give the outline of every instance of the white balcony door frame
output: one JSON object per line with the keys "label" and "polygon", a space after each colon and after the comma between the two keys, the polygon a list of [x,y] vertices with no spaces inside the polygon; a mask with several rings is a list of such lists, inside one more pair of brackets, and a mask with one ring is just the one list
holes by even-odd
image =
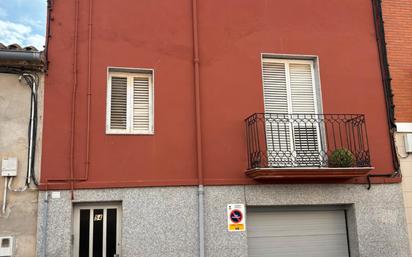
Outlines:
{"label": "white balcony door frame", "polygon": [[[267,108],[269,104],[265,96],[264,63],[282,63],[285,68],[286,87],[287,97],[287,114],[293,114],[292,97],[290,77],[290,64],[305,64],[310,65],[311,69],[312,89],[313,95],[314,109],[314,113],[307,112],[307,114],[314,114],[316,115],[322,113],[322,107],[320,83],[318,58],[314,56],[285,55],[262,54],[261,61],[262,79],[263,91],[264,107],[265,113],[271,113]],[[323,138],[323,144],[321,141],[321,135],[320,130],[325,130],[319,124],[315,126],[316,130],[318,152],[322,149],[326,151],[326,137]],[[290,151],[293,153],[295,149],[293,134],[292,129],[293,124],[288,124],[289,139]],[[268,164],[272,166],[276,166],[276,163],[271,162],[269,156],[267,156]],[[297,166],[296,161],[296,157],[292,157],[291,161],[293,166]],[[269,135],[266,132],[266,142]],[[267,144],[267,148],[269,152],[269,147]],[[315,70],[315,64],[317,69]]]}

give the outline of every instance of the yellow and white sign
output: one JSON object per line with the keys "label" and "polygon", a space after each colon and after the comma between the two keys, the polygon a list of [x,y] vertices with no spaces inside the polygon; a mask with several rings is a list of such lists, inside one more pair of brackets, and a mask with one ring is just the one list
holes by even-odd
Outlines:
{"label": "yellow and white sign", "polygon": [[228,225],[228,229],[230,232],[245,231],[245,230],[246,222],[245,224],[246,218],[245,208],[244,204],[228,204],[227,209]]}

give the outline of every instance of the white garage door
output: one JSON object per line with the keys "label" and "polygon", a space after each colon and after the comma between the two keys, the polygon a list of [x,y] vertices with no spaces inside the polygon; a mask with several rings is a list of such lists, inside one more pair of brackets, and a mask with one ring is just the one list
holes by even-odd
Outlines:
{"label": "white garage door", "polygon": [[346,224],[345,212],[343,210],[321,211],[270,211],[263,209],[252,209],[248,211],[247,229],[249,257],[349,257],[348,248]]}

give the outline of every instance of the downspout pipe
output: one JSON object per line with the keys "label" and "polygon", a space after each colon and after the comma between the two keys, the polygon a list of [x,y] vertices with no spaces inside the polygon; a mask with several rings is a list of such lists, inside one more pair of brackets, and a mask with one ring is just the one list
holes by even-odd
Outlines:
{"label": "downspout pipe", "polygon": [[78,42],[78,38],[79,16],[79,0],[74,0],[75,8],[75,21],[74,19],[75,26],[74,35],[73,58],[73,82],[72,93],[71,126],[70,149],[70,180],[71,200],[74,200],[74,176],[75,164],[74,160],[75,148],[75,141],[76,119],[76,112],[77,98],[78,76],[78,66],[77,61],[78,53],[77,55]]}
{"label": "downspout pipe", "polygon": [[44,204],[44,210],[42,213],[42,221],[44,225],[41,242],[40,255],[42,257],[48,257],[46,256],[48,244],[47,236],[48,224],[49,204],[48,206],[49,202],[48,196],[49,198],[49,193],[46,189],[45,193]]}
{"label": "downspout pipe", "polygon": [[391,172],[383,174],[372,174],[367,176],[368,182],[369,184],[368,189],[372,188],[371,187],[371,177],[383,177],[392,178],[401,176],[400,165],[396,150],[395,139],[394,135],[396,131],[395,116],[394,110],[395,106],[393,100],[393,95],[391,83],[391,79],[388,60],[385,36],[384,24],[382,10],[382,0],[372,0],[373,15],[374,19],[375,31],[379,55],[381,73],[385,99],[387,117],[391,147],[392,159],[394,170]]}
{"label": "downspout pipe", "polygon": [[199,257],[203,257],[205,256],[204,221],[204,187],[202,150],[201,116],[200,101],[200,77],[199,66],[200,62],[199,53],[198,25],[198,4],[197,0],[192,0],[192,14],[193,36],[194,76],[195,98],[195,109],[196,131],[196,158],[197,162],[198,184],[198,220],[199,224],[198,226],[199,248]]}
{"label": "downspout pipe", "polygon": [[49,64],[48,57],[49,47],[48,49],[50,38],[52,37],[51,32],[51,23],[53,19],[52,16],[53,4],[52,0],[47,0],[47,16],[46,31],[45,50],[44,49],[45,57],[45,71],[47,72]]}
{"label": "downspout pipe", "polygon": [[[89,0],[88,35],[88,54],[87,83],[87,113],[86,136],[86,145],[85,168],[84,177],[74,177],[74,156],[75,155],[71,154],[70,163],[70,178],[48,179],[45,184],[47,189],[50,184],[65,182],[70,182],[71,196],[72,200],[74,200],[74,182],[80,182],[87,181],[89,176],[90,164],[90,142],[91,128],[90,130],[91,122],[91,101],[92,89],[91,84],[92,50],[92,30],[93,22],[92,24],[93,14],[93,0]],[[71,108],[74,112],[72,116],[72,125],[71,138],[70,149],[71,153],[74,152],[75,144],[74,146],[75,128],[75,115],[76,117],[75,109]],[[77,87],[77,75],[76,68],[74,68],[73,75],[73,93],[76,94],[75,90]],[[78,1],[75,0],[75,10],[76,14],[75,27],[78,27]],[[74,67],[77,67],[77,50],[74,50]],[[74,107],[76,102],[75,96],[72,96],[72,107]],[[76,28],[74,39],[75,37],[75,42],[77,42],[78,33]],[[77,49],[77,43],[74,43],[75,47]]]}

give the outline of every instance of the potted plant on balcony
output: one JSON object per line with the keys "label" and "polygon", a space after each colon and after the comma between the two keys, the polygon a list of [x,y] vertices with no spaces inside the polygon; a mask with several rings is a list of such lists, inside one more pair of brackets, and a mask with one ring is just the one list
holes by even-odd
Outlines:
{"label": "potted plant on balcony", "polygon": [[356,163],[356,159],[352,152],[349,150],[345,148],[340,148],[335,150],[330,154],[328,159],[329,167],[337,167],[341,168],[350,167],[354,167]]}

